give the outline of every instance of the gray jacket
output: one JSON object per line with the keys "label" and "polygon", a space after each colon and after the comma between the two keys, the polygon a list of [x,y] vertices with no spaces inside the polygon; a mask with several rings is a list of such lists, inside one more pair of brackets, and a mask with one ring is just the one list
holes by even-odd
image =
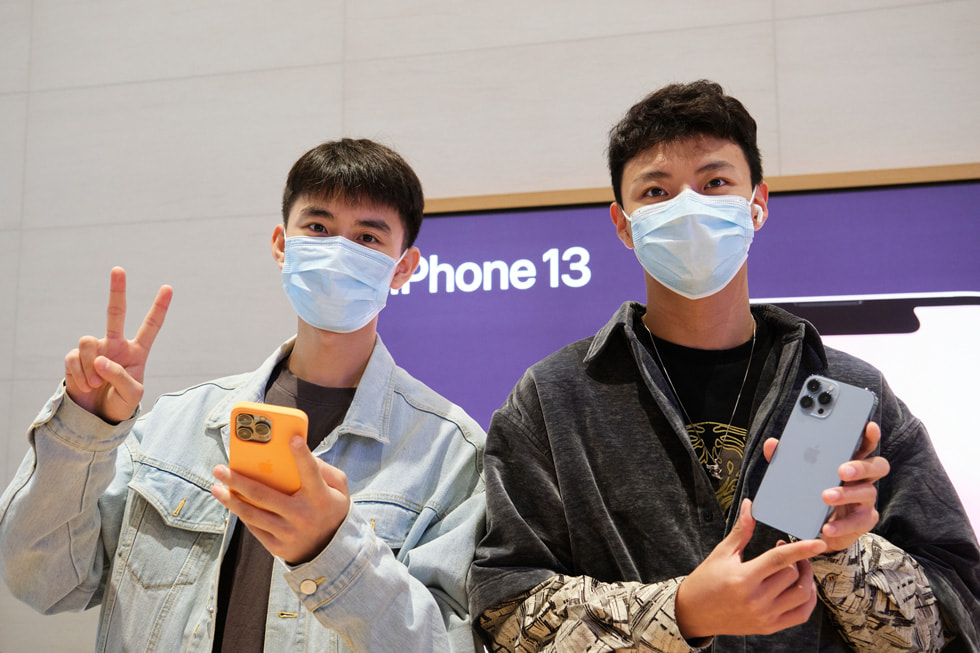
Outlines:
{"label": "gray jacket", "polygon": [[[624,304],[596,336],[571,344],[530,368],[490,423],[486,457],[489,532],[479,548],[469,582],[471,613],[476,616],[558,574],[591,577],[603,582],[628,581],[651,583],[684,576],[700,564],[732,527],[741,499],[754,497],[767,465],[761,443],[780,434],[806,376],[820,374],[875,391],[881,400],[873,419],[883,428],[879,453],[891,463],[891,473],[879,482],[877,534],[912,555],[923,566],[947,620],[959,633],[950,650],[980,649],[980,548],[957,496],[935,454],[924,426],[891,391],[877,369],[849,355],[824,347],[812,325],[773,306],[754,306],[755,316],[768,324],[773,342],[757,390],[733,509],[725,515],[692,447],[667,382],[633,329],[635,313],[646,311],[640,304]],[[848,650],[820,601],[807,623],[766,637],[717,637],[712,650]],[[744,556],[747,560],[771,548],[784,535],[759,523]]]}

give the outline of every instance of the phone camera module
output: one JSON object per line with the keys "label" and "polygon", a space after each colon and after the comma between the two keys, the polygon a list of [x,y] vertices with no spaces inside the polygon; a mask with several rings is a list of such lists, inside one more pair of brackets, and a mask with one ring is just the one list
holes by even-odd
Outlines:
{"label": "phone camera module", "polygon": [[254,426],[254,435],[253,440],[260,442],[268,442],[271,438],[271,423],[265,418],[260,417],[256,419]]}

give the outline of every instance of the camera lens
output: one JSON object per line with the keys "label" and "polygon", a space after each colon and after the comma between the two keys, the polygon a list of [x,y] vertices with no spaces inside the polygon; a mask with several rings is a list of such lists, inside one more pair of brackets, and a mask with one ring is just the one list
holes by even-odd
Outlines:
{"label": "camera lens", "polygon": [[820,382],[816,379],[811,379],[807,384],[807,389],[811,392],[815,392],[819,390],[821,386]]}
{"label": "camera lens", "polygon": [[236,434],[239,439],[246,441],[251,440],[252,434],[252,429],[247,426],[241,426],[236,429]]}
{"label": "camera lens", "polygon": [[271,431],[271,427],[269,422],[265,420],[261,419],[256,422],[254,427],[256,435],[263,437],[267,437]]}
{"label": "camera lens", "polygon": [[805,409],[809,409],[813,406],[814,402],[812,396],[807,395],[800,398],[800,406]]}
{"label": "camera lens", "polygon": [[239,413],[236,420],[238,425],[250,425],[253,420],[253,415],[246,413]]}
{"label": "camera lens", "polygon": [[830,393],[826,392],[822,392],[818,397],[818,402],[822,405],[826,405],[832,402],[833,397]]}

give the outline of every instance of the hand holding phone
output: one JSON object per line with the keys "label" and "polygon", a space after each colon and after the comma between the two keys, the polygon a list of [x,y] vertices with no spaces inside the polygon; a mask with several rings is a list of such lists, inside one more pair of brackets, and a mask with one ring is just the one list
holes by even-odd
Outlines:
{"label": "hand holding phone", "polygon": [[232,408],[229,454],[229,467],[233,470],[287,494],[292,494],[301,488],[300,476],[289,446],[290,439],[297,435],[306,439],[308,424],[307,414],[298,409],[252,402],[239,402]]}
{"label": "hand holding phone", "polygon": [[816,375],[807,379],[794,407],[775,453],[753,502],[752,511],[754,519],[801,539],[817,538],[832,509],[822,499],[822,491],[842,484],[838,472],[840,465],[851,459],[859,446],[866,426],[877,402],[877,397],[872,391]]}

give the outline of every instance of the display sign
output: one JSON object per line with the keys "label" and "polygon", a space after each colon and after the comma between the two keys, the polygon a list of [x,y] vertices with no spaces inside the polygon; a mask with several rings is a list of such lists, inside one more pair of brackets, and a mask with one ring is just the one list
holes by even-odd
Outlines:
{"label": "display sign", "polygon": [[[378,324],[381,336],[401,367],[466,409],[484,427],[528,366],[567,344],[594,334],[625,300],[645,301],[643,270],[632,252],[618,240],[606,204],[436,216],[425,219],[418,242],[423,258],[410,284],[391,296]],[[788,304],[802,298],[841,298],[854,304],[861,298],[892,294],[976,296],[980,291],[980,181],[900,187],[772,194],[768,221],[756,236],[749,253],[749,283],[753,302],[775,297]],[[946,318],[926,307],[928,330],[913,337],[894,336],[926,343],[914,356],[886,336],[882,346],[843,339],[830,343],[855,353],[884,370],[901,397],[927,422],[946,466],[980,457],[980,450],[968,455],[961,448],[978,439],[966,413],[977,363],[977,307],[949,302]],[[857,311],[853,323],[835,332],[843,334],[881,330],[881,324],[862,327]],[[967,502],[980,507],[980,488],[973,488]],[[972,508],[974,520],[980,520],[980,508]],[[863,312],[865,316],[881,315],[877,310]],[[912,372],[898,371],[903,362]]]}

